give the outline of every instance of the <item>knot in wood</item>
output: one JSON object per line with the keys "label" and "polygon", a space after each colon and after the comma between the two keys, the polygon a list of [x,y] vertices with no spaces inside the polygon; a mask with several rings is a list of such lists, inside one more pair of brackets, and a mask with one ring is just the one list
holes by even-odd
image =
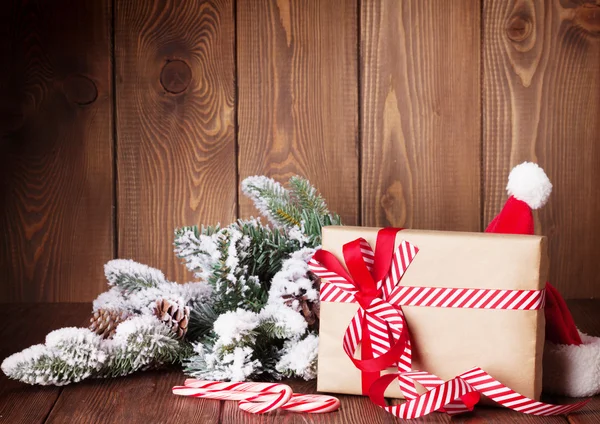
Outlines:
{"label": "knot in wood", "polygon": [[507,35],[510,40],[514,42],[521,42],[527,39],[530,35],[533,27],[532,22],[530,18],[517,15],[512,17],[509,21],[506,29]]}
{"label": "knot in wood", "polygon": [[580,27],[588,32],[596,35],[600,35],[600,5],[588,4],[587,3],[577,7],[575,14],[575,23]]}
{"label": "knot in wood", "polygon": [[164,66],[161,73],[160,80],[163,87],[167,92],[174,94],[178,94],[186,90],[191,81],[192,75],[191,69],[187,63],[181,60],[173,60],[167,62]]}
{"label": "knot in wood", "polygon": [[70,75],[63,83],[63,89],[66,96],[69,101],[81,106],[93,103],[97,99],[98,93],[96,84],[89,78],[83,75]]}

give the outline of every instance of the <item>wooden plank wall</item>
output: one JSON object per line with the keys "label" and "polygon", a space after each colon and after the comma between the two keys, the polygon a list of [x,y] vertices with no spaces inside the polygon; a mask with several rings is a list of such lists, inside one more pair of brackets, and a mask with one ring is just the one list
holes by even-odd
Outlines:
{"label": "wooden plank wall", "polygon": [[177,225],[224,222],[257,213],[239,191],[241,178],[262,173],[283,181],[297,172],[313,180],[347,224],[481,231],[502,206],[506,179],[511,167],[526,159],[540,162],[555,185],[550,204],[536,215],[538,233],[549,235],[553,282],[568,298],[600,296],[600,183],[600,2],[559,0],[467,0],[422,2],[418,0],[135,0],[86,2],[61,0],[51,2],[11,0],[0,11],[0,124],[0,301],[89,301],[105,288],[101,266],[112,257],[129,257],[163,269],[169,278],[183,282],[191,278],[172,255],[172,231]]}
{"label": "wooden plank wall", "polygon": [[113,240],[115,234],[113,224],[113,96],[110,60],[110,25],[112,13],[109,0],[86,2],[77,0],[5,2],[0,9],[0,137],[0,301],[73,301],[90,300],[104,289],[102,263],[114,257]]}
{"label": "wooden plank wall", "polygon": [[117,108],[116,129],[118,254],[162,269],[170,279],[182,281],[190,277],[172,252],[173,231],[176,227],[196,223],[231,222],[236,216],[236,156],[235,133],[234,5],[232,0],[209,1],[185,0],[153,1],[128,0],[118,2],[115,15],[116,102]]}
{"label": "wooden plank wall", "polygon": [[549,204],[539,211],[536,231],[550,237],[551,281],[567,296],[573,298],[600,297],[600,184],[600,0],[595,3],[544,1],[507,2],[502,0],[492,0],[484,2],[483,19],[484,27],[483,60],[484,67],[483,92],[484,129],[483,148],[484,177],[483,181],[484,219],[487,223],[500,208],[505,198],[502,194],[509,168],[525,160],[535,160],[544,167],[554,186]]}
{"label": "wooden plank wall", "polygon": [[[287,0],[251,1],[239,0],[237,6],[237,55],[239,93],[238,108],[239,134],[238,132],[240,178],[262,173],[283,181],[296,174],[304,175],[320,188],[332,208],[338,211],[346,223],[356,225],[359,221],[359,169],[357,49],[357,1],[341,0]],[[240,195],[240,214],[245,217],[256,213],[250,201]]]}
{"label": "wooden plank wall", "polygon": [[453,2],[427,2],[412,0],[408,1],[362,1],[361,6],[361,24],[362,172],[362,198],[363,224],[374,226],[388,225],[424,229],[480,231],[480,161],[481,139],[479,94],[480,90],[480,7],[478,0],[460,2],[461,8]]}

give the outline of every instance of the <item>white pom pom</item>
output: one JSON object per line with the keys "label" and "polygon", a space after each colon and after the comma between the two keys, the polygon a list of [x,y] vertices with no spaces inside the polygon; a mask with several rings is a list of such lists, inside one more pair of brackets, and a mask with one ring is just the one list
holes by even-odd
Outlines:
{"label": "white pom pom", "polygon": [[525,162],[513,168],[509,175],[507,187],[508,196],[513,196],[517,199],[523,201],[528,204],[531,209],[538,209],[545,205],[552,191],[552,185],[543,169],[536,164],[531,162]]}

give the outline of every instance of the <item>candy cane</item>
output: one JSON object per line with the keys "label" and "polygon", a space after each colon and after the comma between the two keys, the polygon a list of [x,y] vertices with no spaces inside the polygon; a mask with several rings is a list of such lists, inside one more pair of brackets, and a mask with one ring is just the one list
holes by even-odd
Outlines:
{"label": "candy cane", "polygon": [[262,414],[280,408],[288,411],[310,413],[323,413],[338,410],[340,403],[336,397],[321,395],[294,394],[292,390],[288,385],[272,383],[258,383],[246,382],[232,383],[187,379],[183,386],[176,386],[172,389],[174,394],[193,397],[223,400],[238,400],[240,409],[255,414]]}

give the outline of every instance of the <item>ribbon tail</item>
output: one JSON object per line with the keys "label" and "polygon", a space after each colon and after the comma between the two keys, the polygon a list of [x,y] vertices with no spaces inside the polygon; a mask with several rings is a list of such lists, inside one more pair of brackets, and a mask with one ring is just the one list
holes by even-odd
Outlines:
{"label": "ribbon tail", "polygon": [[[374,356],[370,333],[367,329],[366,314],[363,314],[362,321],[363,335],[361,343],[361,359],[364,361],[374,360]],[[371,386],[380,376],[380,370],[374,370],[370,371],[362,370],[361,377],[362,394],[367,395]]]}
{"label": "ribbon tail", "polygon": [[369,395],[373,402],[398,418],[409,419],[418,418],[436,411],[445,412],[450,415],[471,411],[478,402],[482,394],[503,406],[515,411],[536,416],[549,416],[566,414],[581,408],[588,403],[589,399],[572,404],[564,405],[554,405],[532,400],[503,385],[480,368],[475,368],[441,384],[440,378],[425,372],[400,373],[399,378],[416,380],[429,390],[425,393],[400,405],[387,406],[385,402],[384,393],[389,384],[395,379],[396,375],[392,374],[385,375],[373,383]]}
{"label": "ribbon tail", "polygon": [[480,368],[477,367],[460,375],[459,377],[473,387],[479,392],[495,402],[503,406],[518,412],[532,415],[545,416],[560,415],[567,414],[584,406],[590,400],[588,399],[573,404],[561,405],[557,405],[545,403],[528,398],[514,391],[496,380]]}
{"label": "ribbon tail", "polygon": [[399,418],[406,419],[412,419],[422,417],[436,411],[440,411],[444,410],[444,406],[476,390],[458,377],[448,381],[430,390],[414,399],[407,401],[400,405],[395,405],[389,406],[385,404],[384,392],[387,387],[395,378],[396,374],[390,374],[382,377],[374,383],[369,394],[371,400],[379,406],[388,412]]}

